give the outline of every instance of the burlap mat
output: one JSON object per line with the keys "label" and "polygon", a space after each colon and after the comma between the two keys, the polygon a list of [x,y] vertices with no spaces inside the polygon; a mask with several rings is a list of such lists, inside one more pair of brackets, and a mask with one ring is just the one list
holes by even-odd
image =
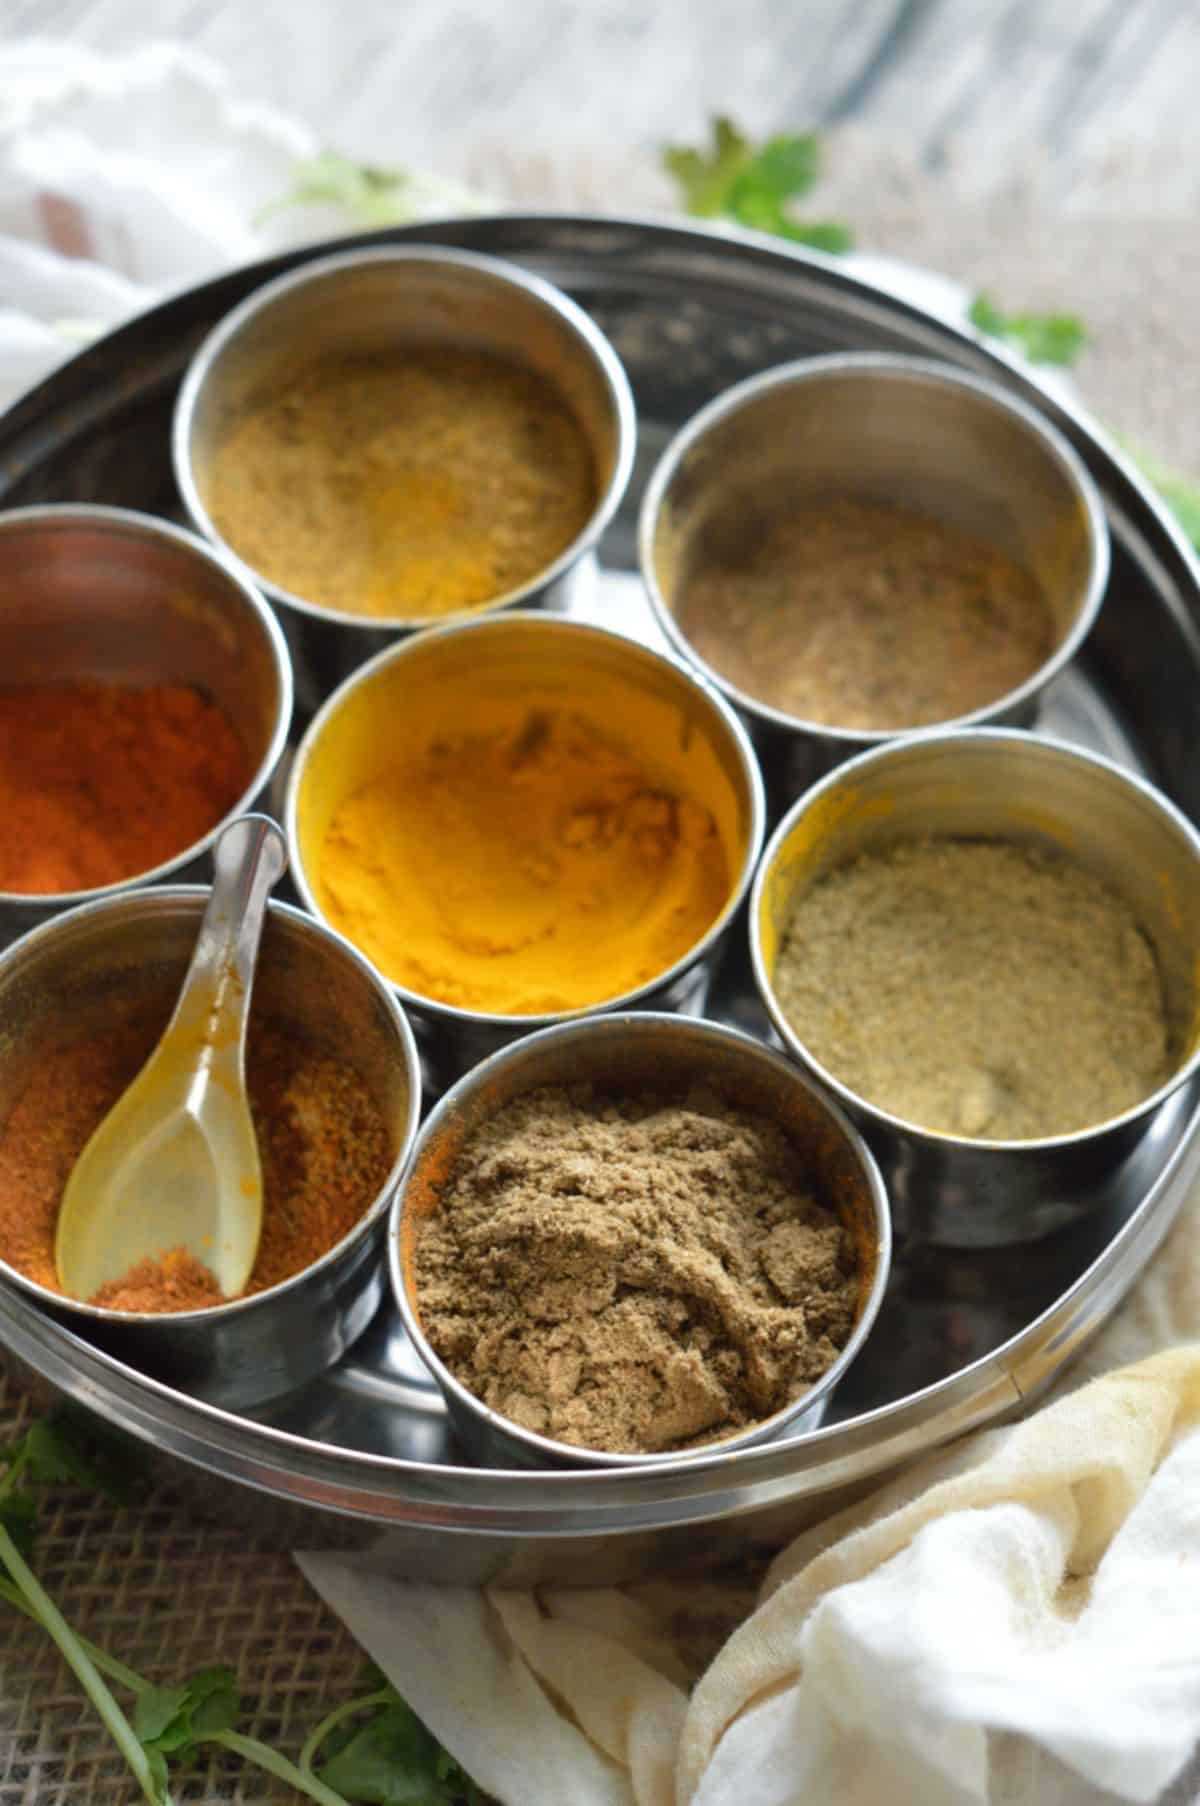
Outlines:
{"label": "burlap mat", "polygon": [[[821,211],[853,219],[862,248],[884,250],[986,287],[1008,307],[1072,307],[1085,315],[1093,342],[1077,372],[1086,398],[1111,425],[1200,476],[1200,241],[1177,208],[1158,219],[1073,211],[1069,195],[1007,194],[976,205],[947,206],[944,184],[882,162],[879,145],[846,139],[836,145]],[[349,1636],[308,1591],[285,1550],[260,1546],[243,1533],[196,1523],[162,1494],[125,1511],[66,1492],[47,1500],[35,1564],[69,1621],[153,1680],[167,1685],[208,1664],[227,1662],[238,1674],[245,1710],[239,1728],[296,1754],[308,1728],[355,1689],[361,1659]],[[94,1714],[44,1635],[0,1602],[0,1806],[125,1806],[138,1792]],[[603,192],[625,209],[662,200],[652,171],[580,166],[566,173],[543,162],[510,170],[510,191],[522,202],[599,204]],[[286,1802],[292,1790],[219,1759],[180,1777],[173,1791],[179,1801]],[[0,1437],[16,1435],[29,1407],[18,1390],[0,1385]]]}

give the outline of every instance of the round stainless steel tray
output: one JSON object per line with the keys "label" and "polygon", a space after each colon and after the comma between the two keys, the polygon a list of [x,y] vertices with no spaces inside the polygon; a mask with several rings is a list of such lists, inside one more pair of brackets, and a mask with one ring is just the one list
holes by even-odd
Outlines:
{"label": "round stainless steel tray", "polygon": [[[388,1306],[338,1368],[250,1417],[209,1409],[107,1357],[9,1289],[0,1287],[0,1342],[17,1371],[44,1389],[77,1399],[153,1447],[174,1483],[199,1503],[282,1540],[342,1547],[382,1570],[460,1583],[610,1579],[674,1560],[714,1561],[753,1542],[769,1543],[921,1451],[1015,1410],[1050,1381],[1112,1310],[1157,1247],[1200,1170],[1200,1092],[1194,1087],[1174,1097],[1091,1216],[1043,1241],[1012,1250],[965,1253],[900,1243],[880,1321],[819,1431],[753,1449],[686,1459],[667,1470],[543,1473],[476,1470],[455,1452],[440,1402]],[[1157,781],[1193,818],[1200,818],[1200,770],[1191,753],[1200,673],[1200,569],[1164,511],[1084,417],[997,351],[829,262],[774,245],[659,223],[548,216],[503,216],[369,236],[361,244],[413,237],[507,256],[562,285],[608,332],[631,377],[641,419],[637,473],[578,610],[653,642],[657,634],[634,572],[634,519],[644,476],[672,431],[713,394],[752,372],[791,358],[842,348],[919,352],[983,372],[1045,411],[1081,454],[1102,494],[1115,546],[1109,597],[1083,657],[1047,691],[1037,727],[1102,751]],[[262,263],[175,297],[79,356],[0,420],[0,505],[96,500],[180,517],[168,453],[171,402],[190,352],[219,317],[259,283],[328,247]],[[750,978],[744,933],[735,928],[703,1006],[712,1017],[769,1036]]]}

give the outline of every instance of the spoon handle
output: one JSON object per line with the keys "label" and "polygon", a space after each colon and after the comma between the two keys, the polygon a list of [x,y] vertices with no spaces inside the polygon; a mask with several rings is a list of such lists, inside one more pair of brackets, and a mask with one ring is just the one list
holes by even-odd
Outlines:
{"label": "spoon handle", "polygon": [[266,815],[248,814],[234,820],[221,834],[214,850],[214,879],[181,997],[180,1010],[187,1007],[191,1025],[201,1031],[209,1050],[242,1048],[256,956],[270,891],[287,866],[286,842],[280,827]]}

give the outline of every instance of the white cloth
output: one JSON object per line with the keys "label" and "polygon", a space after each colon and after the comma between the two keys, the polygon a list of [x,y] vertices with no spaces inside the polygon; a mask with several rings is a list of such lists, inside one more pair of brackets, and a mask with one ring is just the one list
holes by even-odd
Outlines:
{"label": "white cloth", "polygon": [[[186,47],[158,43],[118,59],[62,42],[41,40],[0,45],[0,407],[43,376],[88,338],[131,315],[164,293],[286,246],[361,228],[364,220],[331,201],[278,206],[322,148],[305,125],[239,96],[222,68]],[[406,220],[480,209],[482,197],[419,171],[410,171],[389,197],[390,217]]]}
{"label": "white cloth", "polygon": [[327,1555],[299,1555],[301,1569],[418,1712],[482,1785],[518,1806],[970,1806],[1097,1806],[1113,1800],[1153,1801],[1181,1770],[1200,1735],[1200,1202],[1193,1199],[1134,1294],[1088,1353],[1093,1371],[1155,1344],[1175,1345],[1063,1395],[1016,1427],[974,1435],[918,1464],[873,1497],[803,1533],[774,1562],[753,1608],[688,1694],[684,1656],[688,1607],[713,1608],[668,1585],[518,1595],[428,1588],[369,1577]]}
{"label": "white cloth", "polygon": [[[300,1556],[306,1574],[443,1742],[481,1783],[511,1806],[895,1806],[998,1802],[1043,1806],[1151,1799],[1179,1770],[1200,1731],[1200,1391],[1200,1346],[1187,1346],[1096,1382],[1011,1430],[978,1436],[917,1467],[872,1499],[799,1538],[773,1565],[758,1603],[697,1681],[680,1630],[696,1611],[736,1612],[741,1597],[724,1585],[486,1594],[392,1584],[322,1556]],[[166,291],[236,262],[362,223],[333,206],[300,206],[262,216],[319,148],[303,125],[240,99],[215,65],[178,47],[154,46],[121,60],[50,42],[0,47],[0,406],[82,342]],[[1092,1372],[1200,1334],[1200,1213],[1190,1209],[1125,1310],[1088,1356]],[[857,262],[923,304],[962,317],[961,290],[879,258]],[[396,199],[397,218],[477,206],[476,198],[417,175]]]}

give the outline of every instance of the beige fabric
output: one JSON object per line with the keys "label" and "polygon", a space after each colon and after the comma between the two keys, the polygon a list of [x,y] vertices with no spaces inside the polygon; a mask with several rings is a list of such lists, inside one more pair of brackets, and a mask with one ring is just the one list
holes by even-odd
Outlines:
{"label": "beige fabric", "polygon": [[[227,1660],[238,1670],[247,1704],[245,1728],[297,1750],[307,1726],[354,1687],[360,1655],[282,1551],[257,1545],[249,1531],[198,1525],[163,1496],[132,1514],[67,1494],[50,1507],[37,1565],[69,1617],[154,1678],[167,1682],[209,1662]],[[849,162],[840,171],[862,242],[993,286],[999,299],[1014,305],[1079,305],[1097,341],[1080,371],[1085,395],[1116,424],[1200,474],[1200,282],[1195,233],[1126,217],[1056,215],[1043,188],[1036,213],[1017,201],[986,214],[945,208],[938,182],[907,172],[901,193],[855,184]],[[0,1608],[0,1806],[122,1806],[133,1797],[124,1769],[109,1753],[105,1735],[40,1632]],[[1088,1356],[1089,1365],[1132,1358],[1132,1350],[1200,1330],[1200,1212],[1193,1211],[1124,1319]],[[636,1601],[672,1627],[671,1646],[702,1644],[745,1607],[745,1587],[731,1584],[681,1602],[667,1586],[638,1589]],[[181,1801],[285,1802],[289,1790],[218,1764],[177,1788]],[[604,197],[623,207],[638,203],[637,185],[595,160],[584,171],[554,167],[554,202]],[[700,1752],[737,1695],[723,1667],[714,1670],[691,1711],[686,1748]],[[27,1409],[21,1393],[10,1387],[0,1394],[0,1435],[13,1434]],[[524,164],[512,176],[526,203],[544,194]],[[493,161],[489,180],[498,188],[503,177]]]}
{"label": "beige fabric", "polygon": [[[916,1465],[880,1492],[799,1536],[771,1565],[758,1601],[686,1695],[688,1617],[714,1604],[668,1582],[584,1595],[545,1589],[537,1596],[399,1586],[343,1569],[334,1557],[301,1556],[303,1571],[444,1741],[502,1801],[527,1806],[715,1806],[869,1806],[886,1796],[899,1806],[1026,1799],[1031,1806],[1105,1801],[1099,1779],[1122,1780],[1124,1797],[1150,1800],[1178,1774],[1200,1722],[1200,1526],[1194,1505],[1200,1479],[1200,1379],[1200,1340],[1200,1302],[1200,1210],[1193,1199],[1135,1294],[1096,1342],[1089,1359],[1102,1377],[1061,1397],[1014,1428],[978,1434]],[[1067,1713],[1051,1682],[1092,1675],[1092,1723],[1081,1702]],[[964,1650],[974,1689],[946,1704],[946,1671]],[[1111,1373],[1113,1357],[1145,1351],[1148,1338],[1177,1344]],[[575,1765],[547,1774],[543,1749]],[[983,1722],[1039,1736],[987,1735]],[[1171,1797],[1192,1799],[1195,1771]]]}

